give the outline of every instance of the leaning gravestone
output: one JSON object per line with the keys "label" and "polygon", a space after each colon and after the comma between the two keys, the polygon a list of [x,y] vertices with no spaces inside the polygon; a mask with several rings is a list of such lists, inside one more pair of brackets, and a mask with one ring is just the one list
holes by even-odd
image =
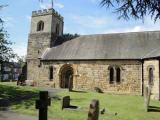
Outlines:
{"label": "leaning gravestone", "polygon": [[148,112],[149,108],[150,99],[151,93],[151,86],[144,86],[144,99],[145,111]]}
{"label": "leaning gravestone", "polygon": [[99,116],[99,100],[92,100],[92,101],[90,105],[88,115],[88,119],[86,120],[98,120]]}
{"label": "leaning gravestone", "polygon": [[65,96],[64,98],[63,96],[62,103],[62,110],[65,108],[69,108],[70,106],[70,96]]}

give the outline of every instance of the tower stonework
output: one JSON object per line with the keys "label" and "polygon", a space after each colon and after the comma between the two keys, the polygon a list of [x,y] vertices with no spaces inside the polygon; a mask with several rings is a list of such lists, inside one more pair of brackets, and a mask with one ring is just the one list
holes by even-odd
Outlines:
{"label": "tower stonework", "polygon": [[53,9],[45,9],[43,10],[34,11],[32,12],[31,23],[31,27],[28,39],[27,59],[27,79],[37,81],[39,77],[39,72],[40,68],[39,67],[40,63],[40,59],[39,59],[47,48],[51,48],[55,40],[56,36],[61,36],[63,33],[63,17],[60,15]]}

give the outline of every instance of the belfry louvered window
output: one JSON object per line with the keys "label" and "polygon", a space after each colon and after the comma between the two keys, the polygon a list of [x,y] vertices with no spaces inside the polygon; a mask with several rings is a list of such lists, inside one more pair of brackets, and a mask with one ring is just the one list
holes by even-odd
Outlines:
{"label": "belfry louvered window", "polygon": [[37,31],[43,31],[44,27],[44,22],[43,21],[39,21],[37,25]]}

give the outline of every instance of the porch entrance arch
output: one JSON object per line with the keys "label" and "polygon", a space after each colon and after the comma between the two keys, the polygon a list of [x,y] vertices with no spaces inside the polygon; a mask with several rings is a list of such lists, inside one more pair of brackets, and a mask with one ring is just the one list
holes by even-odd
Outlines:
{"label": "porch entrance arch", "polygon": [[71,65],[65,65],[61,67],[59,75],[61,76],[59,76],[60,80],[60,88],[67,88],[72,89],[73,87],[73,69]]}

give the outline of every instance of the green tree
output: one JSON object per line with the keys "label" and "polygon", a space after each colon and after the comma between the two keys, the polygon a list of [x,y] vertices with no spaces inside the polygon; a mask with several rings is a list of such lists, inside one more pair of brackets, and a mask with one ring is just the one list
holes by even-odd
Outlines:
{"label": "green tree", "polygon": [[[8,61],[12,58],[15,58],[16,54],[15,55],[11,47],[12,43],[12,42],[8,40],[8,35],[6,30],[5,32],[4,25],[4,20],[3,22],[2,18],[0,18],[0,61],[2,64],[2,61]],[[0,5],[0,10],[5,6],[1,5]]]}
{"label": "green tree", "polygon": [[152,18],[153,18],[155,22],[159,19],[160,19],[160,0],[101,0],[101,3],[100,3],[102,6],[107,8],[107,9],[111,7],[115,10],[113,10],[114,13],[118,13],[119,15],[118,19],[123,18],[127,20],[131,17],[135,19],[140,19],[144,20],[144,18],[146,15],[150,15],[151,17]]}
{"label": "green tree", "polygon": [[56,42],[54,43],[55,47],[57,45],[59,45],[65,42],[78,37],[81,35],[77,34],[73,34],[67,33],[65,34],[61,35],[63,36],[59,36],[56,38]]}

